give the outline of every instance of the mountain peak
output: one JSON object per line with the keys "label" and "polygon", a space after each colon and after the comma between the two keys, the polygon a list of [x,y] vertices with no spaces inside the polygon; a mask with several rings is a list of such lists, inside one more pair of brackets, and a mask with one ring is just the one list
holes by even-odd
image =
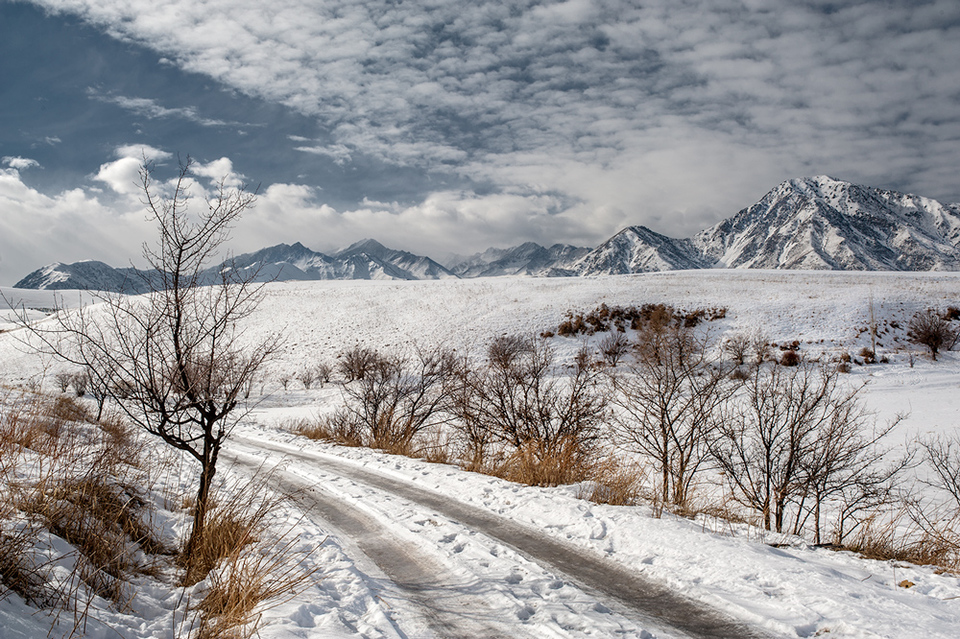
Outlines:
{"label": "mountain peak", "polygon": [[336,257],[341,257],[363,253],[374,256],[379,256],[391,250],[379,242],[371,238],[367,238],[352,244],[345,248],[340,250],[335,253]]}

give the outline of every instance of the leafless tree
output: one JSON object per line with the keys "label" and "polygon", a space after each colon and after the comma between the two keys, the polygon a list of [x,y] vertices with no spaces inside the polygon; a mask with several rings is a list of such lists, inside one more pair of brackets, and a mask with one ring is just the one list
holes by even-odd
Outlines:
{"label": "leafless tree", "polygon": [[601,339],[598,345],[601,354],[605,362],[612,367],[616,367],[618,364],[630,350],[630,342],[625,333],[618,330],[611,330],[605,337]]}
{"label": "leafless tree", "polygon": [[57,373],[54,377],[54,380],[58,387],[62,393],[66,393],[72,383],[73,373],[65,372],[66,371]]}
{"label": "leafless tree", "polygon": [[150,293],[137,297],[101,295],[97,304],[72,312],[60,308],[54,328],[28,325],[48,349],[82,368],[133,423],[195,459],[200,466],[192,529],[183,554],[189,568],[194,549],[203,537],[208,498],[220,450],[243,410],[239,410],[245,386],[278,347],[277,335],[255,343],[245,340],[236,323],[251,313],[261,298],[261,287],[254,283],[257,274],[226,266],[208,280],[206,270],[229,235],[230,228],[253,203],[256,195],[221,179],[199,213],[188,210],[198,202],[190,194],[193,161],[188,157],[170,186],[154,184],[152,167],[145,162],[139,174],[147,217],[156,224],[159,236],[155,246],[144,244],[143,255],[153,270],[142,275],[142,284]]}
{"label": "leafless tree", "polygon": [[921,442],[925,460],[934,473],[932,484],[945,492],[954,503],[956,508],[960,510],[960,436],[954,433],[933,437]]}
{"label": "leafless tree", "polygon": [[338,358],[337,368],[344,377],[347,382],[351,382],[355,380],[362,380],[368,372],[372,370],[377,366],[379,354],[373,349],[357,345],[352,348],[342,353]]}
{"label": "leafless tree", "polygon": [[938,352],[942,350],[951,350],[960,337],[960,332],[952,326],[951,322],[932,309],[915,313],[908,324],[908,338],[911,342],[927,347],[930,351],[932,360],[936,362]]}
{"label": "leafless tree", "polygon": [[320,362],[315,368],[316,379],[321,387],[330,382],[333,369],[329,363],[325,362]]}
{"label": "leafless tree", "polygon": [[315,368],[307,366],[299,371],[297,374],[297,378],[303,385],[306,390],[309,390],[316,379],[317,376]]}
{"label": "leafless tree", "polygon": [[492,444],[504,446],[511,451],[528,455],[537,463],[550,459],[567,459],[572,468],[581,467],[599,436],[599,427],[607,413],[607,399],[598,387],[597,375],[589,365],[589,357],[578,356],[571,370],[563,370],[555,365],[553,350],[542,340],[530,340],[515,336],[495,339],[488,348],[488,362],[486,366],[462,369],[458,378],[460,385],[452,394],[456,399],[451,409],[456,414],[458,427],[470,435],[474,447]]}
{"label": "leafless tree", "polygon": [[864,411],[858,400],[858,389],[848,390],[838,386],[838,373],[835,368],[804,363],[794,368],[775,366],[757,368],[733,402],[727,404],[724,419],[720,421],[711,449],[715,461],[731,484],[738,499],[761,514],[765,529],[783,532],[788,505],[812,498],[819,527],[819,507],[823,500],[853,486],[859,480],[864,487],[864,474],[876,457],[871,448],[882,433],[872,437],[863,437]]}
{"label": "leafless tree", "polygon": [[733,385],[706,348],[706,337],[694,335],[693,330],[676,322],[665,326],[644,329],[638,336],[636,361],[625,374],[616,374],[611,377],[615,392],[612,402],[620,409],[614,412],[613,428],[618,444],[623,448],[651,459],[660,478],[661,501],[683,506],[687,501],[690,487],[709,451],[708,441],[716,427],[718,408],[732,392]]}
{"label": "leafless tree", "polygon": [[752,337],[746,333],[738,332],[727,336],[723,342],[723,351],[731,357],[735,366],[740,366],[744,364],[752,348]]}
{"label": "leafless tree", "polygon": [[72,375],[71,382],[73,386],[75,395],[78,397],[84,397],[86,394],[90,380],[90,374],[85,370],[83,371],[77,372]]}
{"label": "leafless tree", "polygon": [[431,349],[416,348],[413,358],[381,355],[374,350],[362,377],[344,385],[343,392],[347,399],[347,413],[356,425],[356,430],[364,435],[372,447],[408,452],[416,436],[428,428],[445,421],[446,389],[454,373],[455,358],[452,352],[441,347]]}
{"label": "leafless tree", "polygon": [[896,498],[897,478],[912,460],[913,454],[908,452],[896,459],[884,461],[891,453],[880,445],[880,441],[902,420],[901,416],[880,428],[857,399],[858,388],[833,399],[830,419],[822,423],[801,455],[801,470],[797,484],[797,500],[793,534],[799,534],[812,522],[814,543],[822,543],[824,505],[831,502],[836,514],[833,543],[843,544],[846,537],[871,517],[878,507],[888,504]]}

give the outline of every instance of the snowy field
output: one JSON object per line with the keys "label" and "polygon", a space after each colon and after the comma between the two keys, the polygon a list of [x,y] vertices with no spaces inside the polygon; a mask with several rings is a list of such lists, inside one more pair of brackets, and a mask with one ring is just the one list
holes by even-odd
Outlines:
{"label": "snowy field", "polygon": [[[845,382],[866,385],[864,401],[882,421],[906,415],[888,440],[898,446],[922,433],[953,431],[960,422],[960,356],[946,352],[936,364],[906,339],[906,323],[916,310],[960,305],[960,274],[838,273],[732,271],[703,271],[572,279],[507,278],[425,282],[322,282],[269,284],[260,308],[243,326],[251,340],[277,330],[285,336],[282,352],[270,366],[259,406],[236,431],[224,454],[223,476],[241,478],[258,466],[277,467],[276,488],[303,492],[281,514],[296,534],[304,566],[316,570],[314,582],[291,600],[263,612],[261,638],[399,637],[684,637],[565,568],[505,542],[497,530],[519,526],[584,556],[642,577],[743,629],[737,636],[824,637],[956,637],[960,622],[960,578],[931,569],[814,548],[802,540],[701,518],[651,517],[649,506],[621,507],[598,505],[578,498],[578,487],[530,488],[442,465],[309,441],[279,428],[295,419],[315,417],[341,400],[335,384],[306,391],[294,381],[285,392],[275,380],[311,364],[328,361],[355,343],[387,351],[440,343],[480,358],[491,336],[553,331],[568,311],[587,312],[601,305],[669,304],[682,309],[724,307],[727,315],[708,327],[717,338],[734,331],[761,332],[773,343],[799,342],[806,357],[834,356],[868,347],[871,311],[879,331],[878,354],[890,363],[855,367]],[[179,590],[145,582],[126,611],[96,608],[86,632],[93,637],[175,637],[183,629],[175,623],[184,606]],[[35,382],[52,389],[52,377],[62,366],[25,348],[16,329],[0,333],[0,381],[8,387]],[[0,602],[0,637],[46,637],[51,623],[11,595]],[[8,300],[24,294],[26,305],[49,309],[49,293],[3,290]],[[582,338],[552,338],[560,358],[572,358]],[[495,522],[487,529],[468,523],[465,512]],[[430,582],[409,588],[417,574],[428,574]],[[354,514],[334,522],[329,513],[339,509]],[[431,494],[453,505],[451,511],[430,499]],[[384,486],[391,483],[411,489],[401,494]],[[167,527],[185,526],[170,512]]]}

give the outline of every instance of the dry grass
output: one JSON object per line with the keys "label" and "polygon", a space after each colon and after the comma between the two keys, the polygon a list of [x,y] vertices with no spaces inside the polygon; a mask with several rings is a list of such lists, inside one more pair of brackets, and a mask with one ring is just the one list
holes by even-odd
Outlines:
{"label": "dry grass", "polygon": [[245,547],[255,543],[271,524],[270,515],[285,498],[269,489],[267,485],[270,475],[259,473],[244,485],[236,484],[217,492],[231,495],[225,501],[217,502],[214,495],[204,526],[202,538],[189,559],[181,553],[180,562],[185,569],[183,585],[190,586],[202,580],[224,560],[239,555]]}
{"label": "dry grass", "polygon": [[546,447],[540,442],[530,442],[502,458],[494,458],[481,462],[479,468],[481,472],[502,478],[507,480],[532,486],[554,486],[581,482],[592,479],[594,474],[594,457],[576,442],[565,440],[552,447]]}
{"label": "dry grass", "polygon": [[228,557],[220,569],[211,572],[208,578],[209,588],[197,607],[200,612],[194,639],[244,639],[255,635],[257,623],[265,606],[276,606],[292,598],[309,583],[316,570],[303,570],[299,560],[314,549],[297,552],[294,547],[298,540],[292,536],[268,545],[257,544],[243,547]]}
{"label": "dry grass", "polygon": [[579,498],[586,499],[595,503],[622,506],[631,506],[636,504],[640,498],[645,472],[639,464],[626,464],[615,457],[610,456],[593,467],[592,481],[585,485],[579,494]]}
{"label": "dry grass", "polygon": [[331,414],[320,417],[314,420],[302,420],[286,426],[286,430],[315,440],[326,441],[352,447],[364,446],[363,436],[356,424],[345,411],[337,411]]}
{"label": "dry grass", "polygon": [[[84,405],[67,396],[49,398],[32,392],[0,398],[0,516],[0,582],[35,606],[46,608],[74,609],[75,617],[82,621],[84,614],[79,604],[81,583],[86,585],[88,596],[98,595],[122,607],[129,599],[132,591],[125,584],[130,573],[149,569],[140,563],[140,549],[147,553],[163,552],[162,544],[144,520],[145,504],[127,480],[140,451],[135,438],[119,420],[102,429],[92,424]],[[54,585],[48,579],[44,566],[37,563],[40,534],[44,529],[66,541],[76,549],[71,577]],[[28,468],[32,471],[26,476],[13,472]]]}

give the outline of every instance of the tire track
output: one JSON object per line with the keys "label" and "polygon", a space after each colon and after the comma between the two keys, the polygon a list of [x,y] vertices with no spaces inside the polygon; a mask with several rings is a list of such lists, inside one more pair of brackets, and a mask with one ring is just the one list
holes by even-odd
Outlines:
{"label": "tire track", "polygon": [[[319,516],[354,544],[419,608],[422,618],[436,637],[444,639],[460,639],[467,637],[482,639],[504,639],[517,637],[516,626],[505,627],[495,621],[502,616],[502,610],[492,605],[488,598],[479,593],[480,585],[452,574],[429,555],[418,551],[414,545],[397,538],[391,530],[353,506],[290,472],[275,469],[268,481],[275,489],[288,494],[312,515]],[[262,468],[262,460],[239,455],[222,454],[224,458],[255,473]]]}
{"label": "tire track", "polygon": [[[530,528],[476,507],[454,501],[440,494],[326,456],[316,455],[282,444],[239,438],[233,440],[254,449],[274,451],[290,458],[316,463],[318,469],[365,484],[435,510],[446,517],[508,545],[534,562],[562,573],[573,583],[584,589],[601,595],[600,599],[611,599],[621,605],[610,606],[625,616],[646,626],[659,627],[668,633],[679,631],[687,636],[698,639],[768,639],[772,636],[736,620],[721,612],[687,598],[622,566],[550,537]],[[472,636],[461,632],[456,637]]]}

